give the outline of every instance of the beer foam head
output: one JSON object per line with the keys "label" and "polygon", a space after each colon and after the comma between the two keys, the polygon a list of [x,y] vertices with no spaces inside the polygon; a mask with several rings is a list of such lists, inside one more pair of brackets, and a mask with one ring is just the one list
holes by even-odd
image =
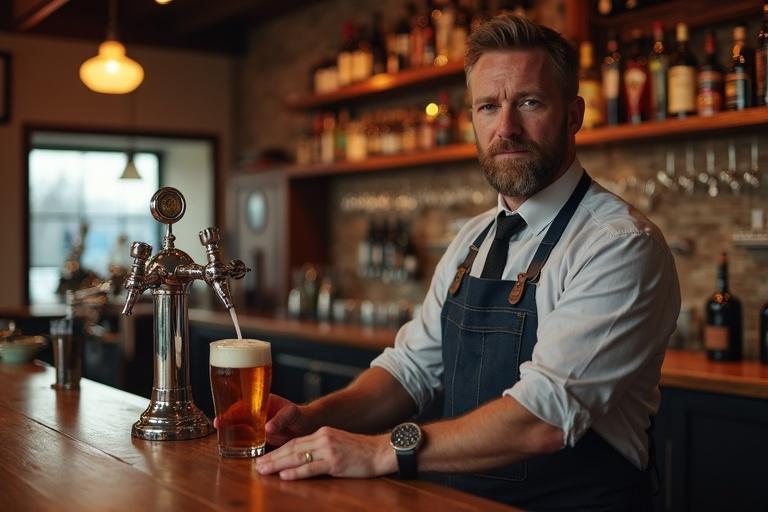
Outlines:
{"label": "beer foam head", "polygon": [[271,346],[269,342],[259,340],[245,339],[225,339],[210,343],[210,365],[222,368],[247,368],[261,366],[271,365]]}

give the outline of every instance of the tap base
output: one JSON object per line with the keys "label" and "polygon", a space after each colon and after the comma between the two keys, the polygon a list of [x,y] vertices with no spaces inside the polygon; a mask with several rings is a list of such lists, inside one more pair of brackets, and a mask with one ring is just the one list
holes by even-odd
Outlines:
{"label": "tap base", "polygon": [[140,439],[152,441],[165,441],[184,440],[208,436],[214,431],[211,421],[207,417],[192,401],[151,401],[149,405],[132,428],[131,435]]}

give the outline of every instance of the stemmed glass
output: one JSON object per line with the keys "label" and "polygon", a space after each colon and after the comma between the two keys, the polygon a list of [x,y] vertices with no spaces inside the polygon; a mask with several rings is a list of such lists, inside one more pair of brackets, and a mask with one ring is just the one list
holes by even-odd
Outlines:
{"label": "stemmed glass", "polygon": [[759,189],[761,184],[761,175],[758,162],[759,152],[758,141],[756,136],[751,138],[750,151],[750,159],[751,161],[749,169],[743,173],[742,177],[744,182],[749,185],[754,189]]}

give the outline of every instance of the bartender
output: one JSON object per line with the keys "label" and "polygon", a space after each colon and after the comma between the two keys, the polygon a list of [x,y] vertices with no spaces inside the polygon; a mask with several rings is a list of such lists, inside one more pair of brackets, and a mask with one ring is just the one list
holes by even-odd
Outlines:
{"label": "bartender", "polygon": [[[593,181],[576,158],[575,134],[581,127],[585,103],[578,93],[578,60],[574,49],[561,35],[522,17],[498,16],[472,32],[464,62],[481,167],[489,182],[498,192],[498,206],[470,220],[457,235],[438,264],[419,316],[399,329],[394,348],[386,349],[349,387],[305,405],[296,405],[273,395],[267,429],[268,443],[283,446],[255,461],[258,471],[288,480],[324,475],[363,478],[398,472],[402,478],[415,478],[423,472],[444,474],[448,486],[531,510],[650,510],[652,490],[650,426],[660,402],[659,379],[667,342],[673,331],[681,303],[673,257],[659,229],[635,209]],[[444,420],[423,424],[406,421],[429,405],[438,391],[444,393]]]}

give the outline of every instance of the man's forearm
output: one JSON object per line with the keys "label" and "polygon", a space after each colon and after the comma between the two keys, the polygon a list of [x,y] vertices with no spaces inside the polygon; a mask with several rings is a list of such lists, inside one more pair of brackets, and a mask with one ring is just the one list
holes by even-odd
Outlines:
{"label": "man's forearm", "polygon": [[418,412],[417,407],[412,398],[399,382],[388,372],[382,368],[374,367],[365,371],[347,387],[308,404],[305,411],[318,428],[322,426],[329,426],[353,432],[364,433],[382,432]]}
{"label": "man's forearm", "polygon": [[563,431],[540,420],[511,397],[501,397],[459,418],[428,424],[423,427],[426,441],[418,456],[419,470],[441,472],[470,472],[491,469],[518,462],[536,455],[555,452],[563,447]]}

